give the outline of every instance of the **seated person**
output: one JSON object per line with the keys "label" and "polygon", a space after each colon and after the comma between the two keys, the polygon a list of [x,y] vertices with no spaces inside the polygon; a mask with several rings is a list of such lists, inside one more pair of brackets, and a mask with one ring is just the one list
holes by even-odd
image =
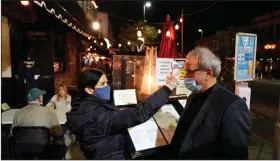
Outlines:
{"label": "seated person", "polygon": [[27,96],[28,101],[28,105],[19,110],[15,113],[11,130],[11,135],[13,135],[12,133],[13,127],[28,127],[41,126],[49,128],[50,130],[53,141],[53,143],[57,145],[61,145],[62,143],[61,137],[62,133],[62,128],[55,113],[49,111],[49,109],[40,105],[43,101],[43,96],[46,92],[37,88],[33,88],[28,91]]}
{"label": "seated person", "polygon": [[56,95],[53,96],[51,100],[46,106],[46,107],[50,108],[51,111],[54,111],[54,108],[57,111],[63,112],[65,113],[71,111],[71,97],[68,93],[68,91],[66,85],[59,85],[59,87]]}

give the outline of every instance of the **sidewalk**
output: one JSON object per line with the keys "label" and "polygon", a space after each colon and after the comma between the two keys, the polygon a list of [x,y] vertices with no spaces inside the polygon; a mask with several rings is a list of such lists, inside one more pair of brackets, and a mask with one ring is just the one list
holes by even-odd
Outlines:
{"label": "sidewalk", "polygon": [[256,136],[252,135],[250,141],[248,149],[249,156],[249,160],[272,160],[273,149],[273,145],[265,141],[264,141]]}

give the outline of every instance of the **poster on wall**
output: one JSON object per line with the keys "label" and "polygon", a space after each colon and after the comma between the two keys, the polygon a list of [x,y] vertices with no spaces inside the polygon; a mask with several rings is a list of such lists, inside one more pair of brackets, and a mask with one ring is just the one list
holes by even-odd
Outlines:
{"label": "poster on wall", "polygon": [[156,85],[160,86],[161,85],[165,85],[165,83],[167,75],[171,70],[171,63],[175,60],[171,58],[156,58]]}
{"label": "poster on wall", "polygon": [[10,47],[10,36],[9,31],[8,18],[3,16],[1,18],[2,21],[1,26],[2,24],[1,33],[1,52],[2,58],[1,62],[2,66],[1,77],[4,78],[10,78],[12,77],[11,64]]}
{"label": "poster on wall", "polygon": [[235,62],[234,75],[234,79],[236,82],[249,81],[253,80],[255,77],[255,70],[257,42],[257,36],[256,34],[244,33],[238,33],[236,34],[235,51]]}

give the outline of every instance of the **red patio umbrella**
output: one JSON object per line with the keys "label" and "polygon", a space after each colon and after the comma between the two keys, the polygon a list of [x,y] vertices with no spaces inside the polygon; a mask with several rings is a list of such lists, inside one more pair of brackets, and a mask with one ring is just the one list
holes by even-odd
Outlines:
{"label": "red patio umbrella", "polygon": [[[163,25],[162,29],[162,33],[160,45],[159,53],[158,57],[161,58],[178,58],[177,49],[177,47],[175,41],[175,30],[169,15],[167,15],[166,20]],[[170,33],[167,33],[168,32]]]}

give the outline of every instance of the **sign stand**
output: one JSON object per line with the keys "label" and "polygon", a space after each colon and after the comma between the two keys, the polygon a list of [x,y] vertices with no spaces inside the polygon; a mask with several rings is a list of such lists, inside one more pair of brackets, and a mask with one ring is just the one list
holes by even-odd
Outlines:
{"label": "sign stand", "polygon": [[248,87],[248,83],[244,81],[250,81],[254,80],[255,76],[256,53],[257,45],[257,36],[256,34],[244,33],[237,33],[236,35],[235,50],[235,59],[234,78],[235,82],[236,80],[235,87],[235,94],[239,96],[243,99],[244,99],[250,111],[251,88]]}
{"label": "sign stand", "polygon": [[235,87],[235,94],[242,98],[245,101],[247,105],[249,110],[250,110],[250,105],[251,93],[251,89],[252,88],[248,87],[248,83],[246,82],[236,82]]}

